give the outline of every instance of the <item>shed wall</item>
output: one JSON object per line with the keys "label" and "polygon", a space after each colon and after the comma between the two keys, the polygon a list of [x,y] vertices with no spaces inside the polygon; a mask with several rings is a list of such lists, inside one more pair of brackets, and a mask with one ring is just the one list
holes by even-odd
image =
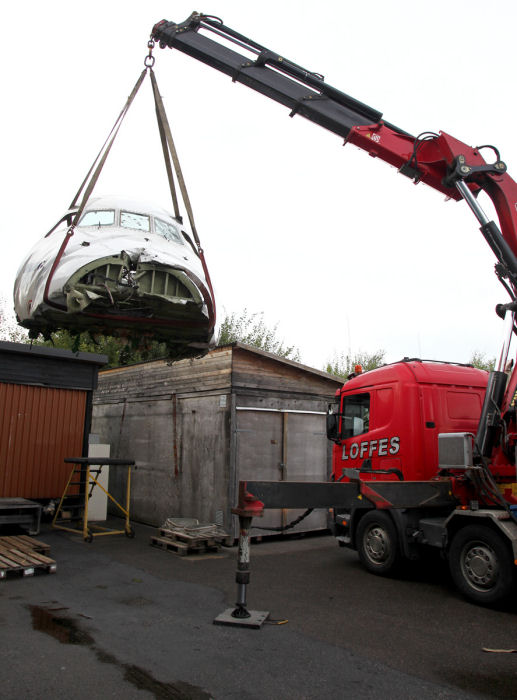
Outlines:
{"label": "shed wall", "polygon": [[304,394],[310,396],[332,395],[341,383],[322,372],[315,371],[293,362],[275,361],[270,354],[262,353],[256,353],[245,347],[238,346],[233,350],[232,373],[232,387],[244,389],[247,393],[251,393],[255,390],[282,392],[294,397],[297,394]]}
{"label": "shed wall", "polygon": [[[94,400],[92,432],[97,433],[102,441],[111,444],[113,457],[135,459],[138,468],[132,477],[131,518],[158,526],[168,517],[193,517],[206,522],[219,522],[232,533],[234,525],[231,509],[234,505],[238,479],[326,480],[330,471],[330,451],[325,432],[325,407],[340,383],[332,378],[241,347],[218,348],[201,359],[177,361],[171,365],[161,361],[101,372]],[[119,499],[124,498],[125,474],[110,473],[110,491]],[[326,517],[320,513],[311,515],[297,530],[326,528]],[[264,519],[276,526],[294,518],[298,512],[268,514]]]}
{"label": "shed wall", "polygon": [[[228,506],[226,489],[228,480],[229,411],[221,406],[220,396],[179,397],[172,395],[151,400],[130,400],[116,403],[96,404],[94,411],[93,431],[102,436],[102,440],[112,444],[112,457],[134,459],[138,467],[132,474],[131,497],[131,516],[138,521],[160,526],[167,517],[192,517],[211,522],[223,519]],[[124,498],[126,479],[125,472],[113,470],[110,474],[110,492],[119,500]]]}
{"label": "shed wall", "polygon": [[128,398],[167,395],[174,393],[180,395],[213,392],[231,389],[231,349],[220,349],[201,358],[170,363],[163,360],[103,371],[101,375],[99,385],[95,395],[95,404],[101,404],[104,398],[109,401],[124,400]]}

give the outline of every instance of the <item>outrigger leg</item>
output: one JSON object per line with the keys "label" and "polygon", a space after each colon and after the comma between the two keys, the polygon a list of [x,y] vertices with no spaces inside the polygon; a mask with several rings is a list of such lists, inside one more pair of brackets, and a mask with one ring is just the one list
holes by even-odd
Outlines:
{"label": "outrigger leg", "polygon": [[231,511],[239,517],[239,537],[238,558],[236,575],[237,591],[236,607],[227,609],[214,619],[214,624],[223,625],[231,625],[259,629],[269,616],[269,612],[263,611],[247,610],[247,586],[250,580],[250,534],[252,519],[254,515],[262,516],[263,504],[259,501],[245,498],[250,494],[245,494],[239,500],[239,507]]}

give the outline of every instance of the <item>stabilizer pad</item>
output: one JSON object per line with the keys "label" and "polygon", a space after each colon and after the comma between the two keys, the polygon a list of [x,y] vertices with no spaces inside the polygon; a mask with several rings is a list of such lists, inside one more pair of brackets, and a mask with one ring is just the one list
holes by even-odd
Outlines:
{"label": "stabilizer pad", "polygon": [[249,610],[250,616],[246,618],[234,617],[232,615],[234,608],[228,608],[214,619],[213,624],[220,625],[230,625],[255,629],[260,629],[262,625],[268,618],[270,613],[266,611],[259,611]]}

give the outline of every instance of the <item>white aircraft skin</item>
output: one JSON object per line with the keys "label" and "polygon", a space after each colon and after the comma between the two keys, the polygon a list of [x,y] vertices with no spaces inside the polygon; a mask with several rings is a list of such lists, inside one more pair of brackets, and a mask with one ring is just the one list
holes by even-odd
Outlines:
{"label": "white aircraft skin", "polygon": [[215,301],[200,258],[183,226],[167,211],[154,205],[118,197],[94,197],[89,200],[75,229],[69,229],[69,221],[62,222],[34,246],[18,270],[14,290],[15,309],[19,322],[36,334],[40,332],[46,335],[58,329],[140,337],[146,335],[175,346],[177,355],[191,356],[214,346],[214,325]]}

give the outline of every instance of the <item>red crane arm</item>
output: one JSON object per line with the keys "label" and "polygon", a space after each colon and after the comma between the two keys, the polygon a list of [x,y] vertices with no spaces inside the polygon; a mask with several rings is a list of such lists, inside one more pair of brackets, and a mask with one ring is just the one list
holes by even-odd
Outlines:
{"label": "red crane arm", "polygon": [[485,191],[492,201],[498,214],[503,238],[515,257],[517,254],[517,183],[507,174],[505,164],[498,158],[494,164],[488,166],[478,148],[474,148],[443,132],[435,135],[427,134],[422,138],[414,138],[395,130],[382,122],[370,125],[352,127],[345,141],[351,143],[366,151],[373,157],[378,157],[395,167],[402,173],[412,178],[417,182],[422,182],[457,200],[461,199],[462,195],[455,186],[455,182],[462,181],[468,183],[469,189],[475,197],[481,189]]}

